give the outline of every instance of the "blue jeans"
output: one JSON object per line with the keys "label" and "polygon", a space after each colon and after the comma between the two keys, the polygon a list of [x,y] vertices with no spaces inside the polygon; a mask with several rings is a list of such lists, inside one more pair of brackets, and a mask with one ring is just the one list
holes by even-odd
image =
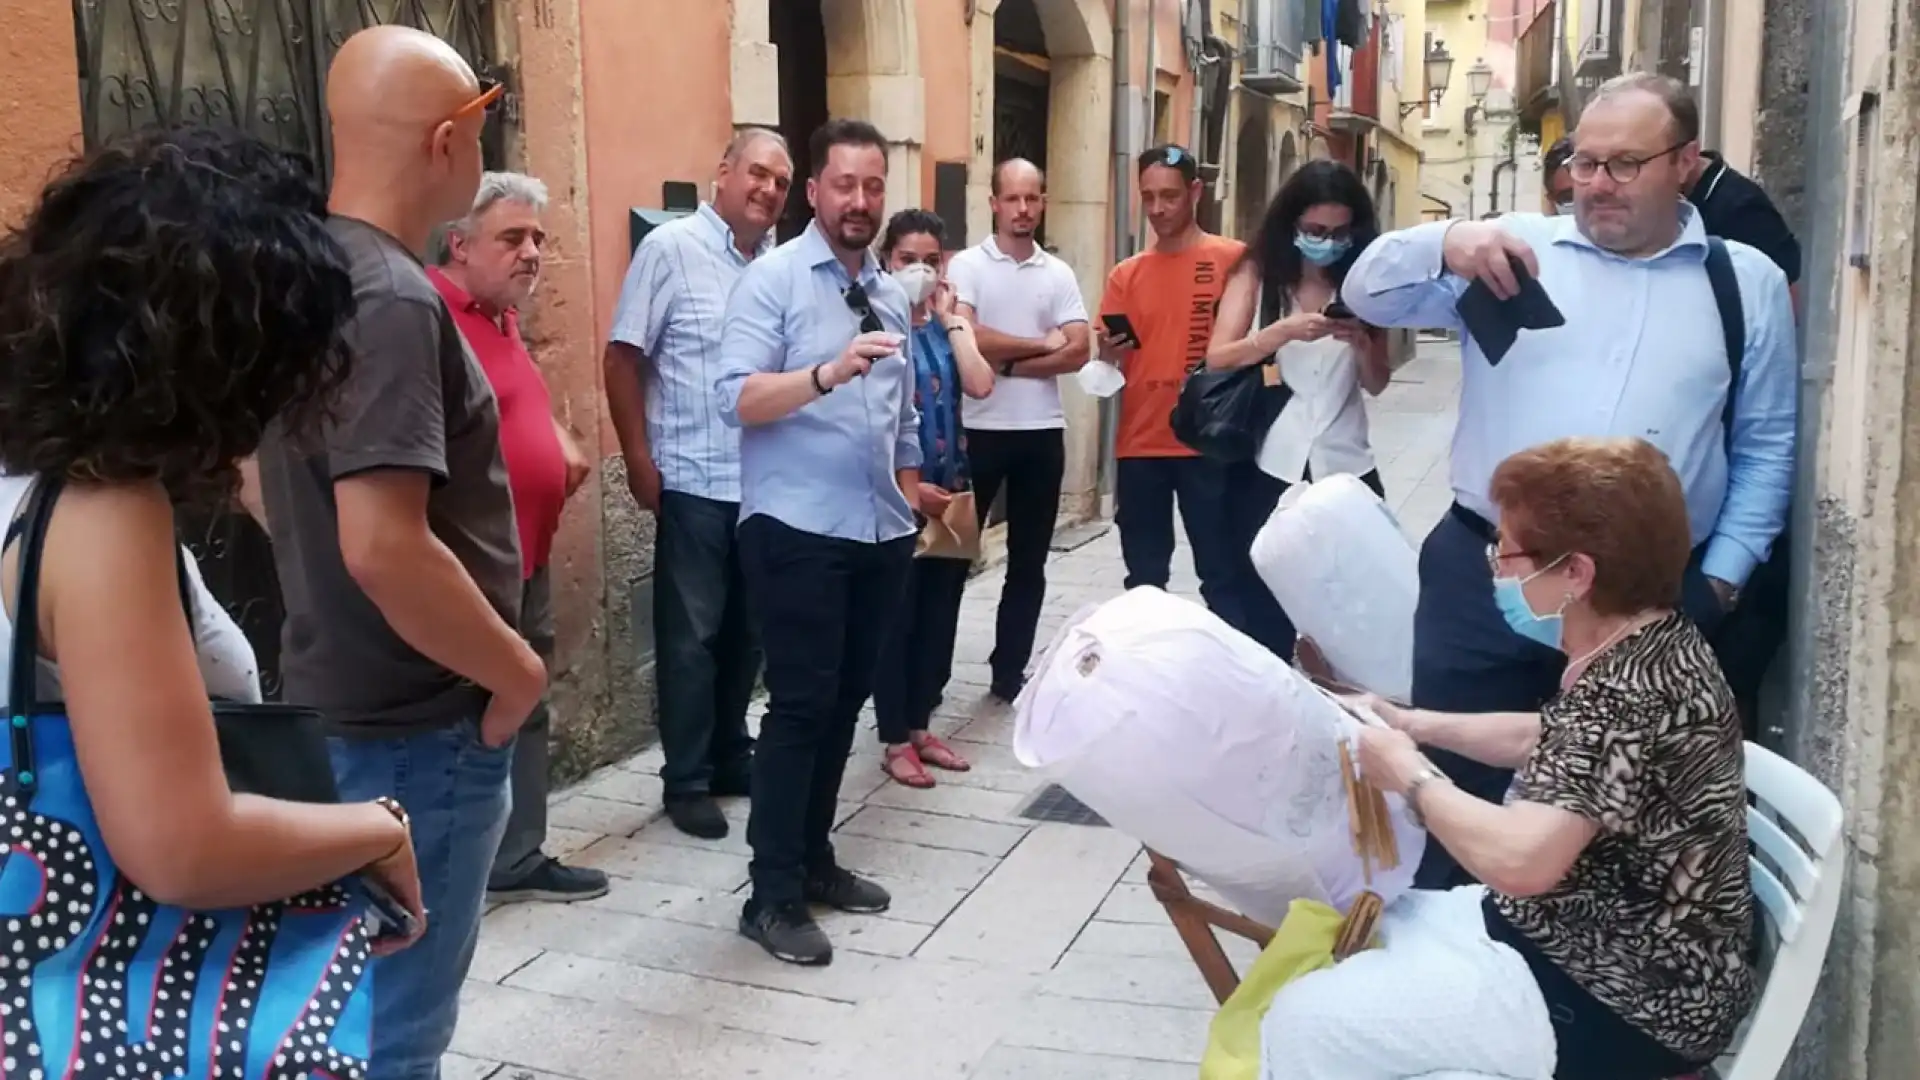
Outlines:
{"label": "blue jeans", "polygon": [[397,799],[409,812],[427,916],[427,933],[408,949],[377,961],[370,974],[374,1011],[370,1080],[438,1080],[440,1060],[453,1038],[458,1014],[458,996],[475,951],[488,877],[510,811],[513,744],[493,750],[480,742],[476,720],[464,719],[451,727],[396,739],[331,739],[332,762],[342,801],[369,800],[382,794]]}

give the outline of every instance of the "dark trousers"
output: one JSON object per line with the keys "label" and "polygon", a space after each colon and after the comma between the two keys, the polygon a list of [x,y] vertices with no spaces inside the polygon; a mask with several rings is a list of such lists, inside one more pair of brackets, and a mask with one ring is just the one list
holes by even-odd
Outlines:
{"label": "dark trousers", "polygon": [[835,865],[830,837],[839,791],[862,705],[870,694],[884,639],[891,633],[912,561],[913,536],[878,544],[824,537],[794,529],[766,515],[755,515],[740,524],[741,559],[765,653],[768,705],[754,756],[748,838],[753,854],[750,870],[755,900],[764,906],[800,901],[806,876]]}
{"label": "dark trousers", "polygon": [[960,608],[972,563],[966,560],[947,558],[914,558],[907,585],[902,591],[895,624],[886,642],[874,680],[873,699],[880,741],[894,745],[907,743],[914,732],[927,731],[932,710],[938,705],[951,674]]}
{"label": "dark trousers", "polygon": [[1003,431],[967,429],[967,451],[979,517],[983,529],[990,509],[1004,486],[1006,530],[1006,576],[997,615],[995,646],[988,660],[995,688],[1010,688],[1020,683],[1033,651],[1038,622],[1045,599],[1047,561],[1058,513],[1065,459],[1063,430],[1057,429]]}
{"label": "dark trousers", "polygon": [[[511,776],[511,808],[489,878],[489,889],[511,888],[540,866],[545,857],[542,851],[546,835],[550,769],[550,709],[544,696],[518,733],[514,746]],[[524,584],[521,626],[523,636],[546,665],[551,669],[555,644],[549,570],[541,566]]]}
{"label": "dark trousers", "polygon": [[[1228,489],[1226,514],[1234,567],[1234,605],[1239,620],[1227,619],[1232,625],[1284,660],[1292,662],[1297,634],[1295,626],[1253,566],[1249,553],[1254,540],[1276,509],[1280,499],[1292,485],[1269,474],[1250,461],[1227,466],[1226,479]],[[1376,469],[1359,478],[1384,499],[1384,487]]]}
{"label": "dark trousers", "polygon": [[1748,741],[1759,739],[1758,715],[1760,691],[1775,657],[1786,637],[1790,610],[1791,553],[1789,536],[1784,531],[1776,541],[1768,559],[1758,565],[1742,590],[1736,607],[1728,613],[1710,640],[1736,701]]}
{"label": "dark trousers", "polygon": [[1512,947],[1528,965],[1546,1003],[1558,1046],[1555,1080],[1670,1080],[1705,1068],[1708,1063],[1686,1061],[1597,1000],[1540,950],[1529,938],[1500,915],[1490,895],[1483,902],[1483,914],[1490,939]]}
{"label": "dark trousers", "polygon": [[662,493],[656,536],[654,605],[660,738],[665,761],[660,774],[667,797],[707,794],[718,774],[734,784],[745,782],[753,747],[745,721],[761,659],[748,614],[738,538],[738,505],[671,491]]}
{"label": "dark trousers", "polygon": [[1228,486],[1226,465],[1201,457],[1124,458],[1117,461],[1115,481],[1116,519],[1126,571],[1125,589],[1147,586],[1165,589],[1169,581],[1175,545],[1174,522],[1175,502],[1188,539],[1202,598],[1210,609],[1230,624],[1238,625],[1237,567],[1227,513]]}
{"label": "dark trousers", "polygon": [[[1420,593],[1415,616],[1412,704],[1418,708],[1460,713],[1535,712],[1558,692],[1566,656],[1513,632],[1495,603],[1487,550],[1497,535],[1491,525],[1456,504],[1427,537],[1419,556]],[[1490,766],[1441,749],[1428,749],[1429,758],[1461,789],[1492,802],[1503,802],[1512,781],[1513,771]],[[1418,888],[1448,888],[1474,880],[1440,844],[1429,844],[1415,880]],[[1710,633],[1718,621],[1718,603],[1698,568],[1698,552],[1686,575],[1682,608]]]}

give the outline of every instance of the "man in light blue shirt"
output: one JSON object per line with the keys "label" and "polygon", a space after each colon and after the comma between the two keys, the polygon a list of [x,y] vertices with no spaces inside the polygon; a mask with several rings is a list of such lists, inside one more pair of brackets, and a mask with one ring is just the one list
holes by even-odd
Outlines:
{"label": "man in light blue shirt", "polygon": [[656,516],[653,610],[665,811],[676,828],[697,838],[720,839],[729,826],[714,797],[748,794],[752,747],[745,720],[760,665],[741,577],[736,533],[741,495],[739,433],[721,419],[717,389],[724,312],[733,288],[750,262],[769,251],[791,182],[792,164],[785,140],[772,131],[749,127],[731,140],[717,170],[712,202],[647,234],[626,273],[605,358],[606,395],[635,500]]}
{"label": "man in light blue shirt", "polygon": [[[1602,86],[1581,117],[1569,166],[1576,188],[1572,216],[1510,215],[1496,222],[1433,222],[1384,237],[1359,259],[1346,280],[1342,296],[1359,317],[1375,325],[1458,328],[1463,335],[1460,413],[1452,450],[1453,508],[1422,547],[1412,695],[1417,707],[1466,713],[1535,711],[1557,691],[1566,658],[1513,632],[1494,605],[1488,546],[1497,539],[1488,488],[1495,467],[1516,451],[1567,436],[1636,436],[1665,451],[1685,487],[1696,549],[1682,606],[1710,634],[1785,524],[1793,476],[1797,378],[1794,319],[1785,276],[1764,254],[1734,241],[1725,244],[1743,312],[1744,355],[1732,363],[1707,266],[1709,240],[1696,210],[1682,199],[1698,155],[1698,113],[1683,86],[1663,77],[1635,73]],[[1564,327],[1526,332],[1495,365],[1463,327],[1454,306],[1472,279],[1482,279],[1501,297],[1517,291],[1510,258],[1529,268],[1567,319]],[[1461,786],[1493,801],[1503,797],[1511,774],[1435,750],[1434,759]],[[1419,883],[1439,888],[1464,880],[1443,850],[1432,844]]]}
{"label": "man in light blue shirt", "polygon": [[727,307],[716,390],[722,418],[742,429],[741,557],[765,656],[769,702],[755,755],[750,824],[752,894],[741,914],[740,931],[780,960],[800,964],[830,963],[832,946],[809,912],[809,903],[855,913],[879,913],[891,905],[886,890],[839,867],[830,840],[840,786],[862,705],[872,690],[876,664],[906,583],[918,530],[915,501],[921,457],[912,362],[905,351],[911,327],[904,289],[883,273],[871,247],[883,216],[887,166],[884,137],[867,122],[834,119],[812,136],[808,195],[817,216],[803,233],[746,269]]}

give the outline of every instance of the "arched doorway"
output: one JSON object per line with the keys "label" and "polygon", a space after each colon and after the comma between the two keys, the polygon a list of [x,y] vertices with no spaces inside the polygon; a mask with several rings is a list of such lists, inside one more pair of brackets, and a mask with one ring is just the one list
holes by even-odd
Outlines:
{"label": "arched doorway", "polygon": [[[798,179],[810,175],[812,164],[807,144],[814,131],[831,117],[861,118],[875,123],[888,141],[888,211],[919,204],[920,198],[920,151],[925,123],[920,109],[901,109],[900,103],[921,101],[917,28],[913,0],[764,0],[769,6],[769,38],[778,51],[779,128],[792,149]],[[801,184],[797,184],[780,231],[782,240],[798,232],[813,217]]]}
{"label": "arched doorway", "polygon": [[[451,43],[482,77],[507,81],[510,73],[495,61],[493,11],[486,0],[430,0],[384,5],[304,0],[248,4],[250,18],[235,17],[231,4],[209,0],[129,4],[86,0],[74,4],[83,141],[90,147],[130,131],[157,124],[194,123],[234,124],[276,146],[306,155],[323,177],[331,171],[331,140],[324,112],[325,73],[339,47],[356,32],[374,24],[401,24],[435,33]],[[209,589],[234,618],[255,650],[266,698],[278,699],[283,608],[270,543],[264,531],[239,508],[181,512],[177,531],[199,563]],[[512,108],[491,112],[482,136],[487,167],[506,168]]]}
{"label": "arched doorway", "polygon": [[[1004,0],[994,18],[994,64],[993,165],[1019,157],[1047,167],[1051,96],[1050,62],[1045,32],[1033,0]],[[1035,237],[1044,245],[1046,226],[1044,220]]]}
{"label": "arched doorway", "polygon": [[1271,173],[1271,121],[1264,109],[1258,109],[1246,118],[1235,140],[1235,163],[1236,237],[1248,241],[1256,234],[1267,204],[1275,187]]}
{"label": "arched doorway", "polygon": [[1275,189],[1284,184],[1299,166],[1299,152],[1293,132],[1289,131],[1282,134],[1279,152],[1278,165],[1275,175]]}

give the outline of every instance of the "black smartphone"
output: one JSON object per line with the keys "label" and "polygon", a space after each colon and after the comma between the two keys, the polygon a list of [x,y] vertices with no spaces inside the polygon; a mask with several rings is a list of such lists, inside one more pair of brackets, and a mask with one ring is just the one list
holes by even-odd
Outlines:
{"label": "black smartphone", "polygon": [[1102,322],[1110,337],[1122,344],[1138,347],[1140,343],[1138,336],[1128,317],[1124,314],[1101,314]]}
{"label": "black smartphone", "polygon": [[1346,306],[1342,300],[1336,298],[1323,310],[1323,315],[1329,319],[1348,320],[1357,320],[1357,316]]}
{"label": "black smartphone", "polygon": [[366,877],[361,877],[357,882],[370,907],[367,916],[371,939],[376,942],[407,939],[416,935],[419,929],[418,920],[380,884]]}

